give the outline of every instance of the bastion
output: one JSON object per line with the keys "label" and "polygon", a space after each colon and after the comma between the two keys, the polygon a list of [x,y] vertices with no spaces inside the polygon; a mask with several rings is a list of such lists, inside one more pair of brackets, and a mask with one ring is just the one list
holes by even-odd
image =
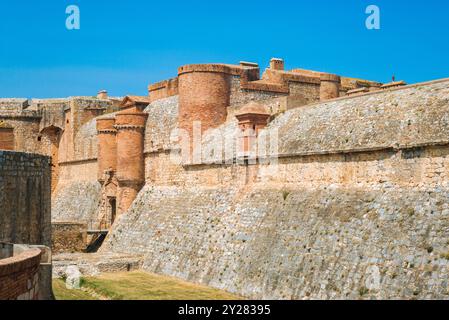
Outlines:
{"label": "bastion", "polygon": [[[51,199],[54,249],[63,254],[55,258],[59,273],[64,265],[78,263],[82,271],[138,268],[225,290],[248,298],[267,299],[449,299],[449,254],[449,78],[409,85],[402,81],[387,83],[353,78],[328,72],[295,69],[287,70],[283,59],[273,58],[263,73],[258,64],[244,61],[234,65],[218,63],[186,65],[177,69],[177,76],[148,86],[149,96],[110,97],[102,90],[97,97],[76,97],[44,100],[0,99],[0,116],[4,129],[0,131],[0,141],[4,148],[39,153],[51,157]],[[6,235],[16,234],[8,226]],[[9,235],[7,242],[18,242]]]}

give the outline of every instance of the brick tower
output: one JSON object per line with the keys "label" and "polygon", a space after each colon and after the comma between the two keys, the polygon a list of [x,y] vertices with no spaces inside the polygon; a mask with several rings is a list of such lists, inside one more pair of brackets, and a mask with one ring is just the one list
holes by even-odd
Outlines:
{"label": "brick tower", "polygon": [[97,129],[98,137],[98,178],[99,182],[103,184],[105,179],[105,173],[109,171],[110,172],[115,172],[117,168],[117,143],[116,139],[117,131],[114,127],[115,123],[115,117],[103,117],[96,120]]}
{"label": "brick tower", "polygon": [[231,72],[226,65],[203,64],[205,65],[189,65],[181,67],[178,71],[179,77],[179,128],[185,130],[189,135],[191,146],[193,141],[193,127],[195,122],[201,123],[201,133],[211,128],[217,127],[226,121],[227,111],[230,101]]}
{"label": "brick tower", "polygon": [[117,130],[117,179],[119,184],[118,197],[118,215],[122,214],[127,211],[145,182],[144,153],[144,137],[145,125],[148,114],[134,109],[132,110],[125,110],[116,114],[115,127]]}
{"label": "brick tower", "polygon": [[339,96],[340,84],[341,80],[339,76],[334,74],[322,73],[320,76],[320,100],[323,101],[338,98]]}

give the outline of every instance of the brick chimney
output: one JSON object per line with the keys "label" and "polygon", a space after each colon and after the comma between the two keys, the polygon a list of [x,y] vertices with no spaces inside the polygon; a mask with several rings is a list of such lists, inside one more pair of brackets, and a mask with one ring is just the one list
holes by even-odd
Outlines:
{"label": "brick chimney", "polygon": [[272,58],[270,62],[270,69],[273,70],[284,71],[284,60],[282,59],[276,58]]}
{"label": "brick chimney", "polygon": [[98,92],[97,97],[99,99],[103,99],[101,100],[108,99],[108,92],[106,90],[102,90]]}

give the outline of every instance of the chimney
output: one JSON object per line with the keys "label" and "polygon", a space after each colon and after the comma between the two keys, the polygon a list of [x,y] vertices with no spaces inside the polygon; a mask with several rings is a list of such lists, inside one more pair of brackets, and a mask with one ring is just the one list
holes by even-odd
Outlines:
{"label": "chimney", "polygon": [[282,59],[276,58],[272,58],[270,62],[270,69],[273,70],[283,71],[284,69],[284,60]]}
{"label": "chimney", "polygon": [[106,90],[102,90],[98,92],[97,97],[99,99],[108,99],[108,92]]}

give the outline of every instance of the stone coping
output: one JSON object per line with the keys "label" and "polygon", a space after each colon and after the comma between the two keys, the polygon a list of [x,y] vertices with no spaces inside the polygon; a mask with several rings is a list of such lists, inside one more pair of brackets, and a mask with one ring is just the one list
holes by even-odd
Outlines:
{"label": "stone coping", "polygon": [[178,81],[178,77],[174,77],[176,78],[172,78],[157,82],[149,85],[148,88],[149,91],[154,91],[165,88],[171,85],[176,85],[177,81]]}
{"label": "stone coping", "polygon": [[51,224],[54,225],[81,225],[79,226],[86,225],[87,227],[87,222],[77,221],[52,221]]}
{"label": "stone coping", "polygon": [[0,276],[6,276],[11,274],[18,273],[27,269],[35,267],[36,265],[40,265],[42,253],[41,249],[35,248],[30,248],[18,254],[12,256],[12,257],[0,260]]}
{"label": "stone coping", "polygon": [[[246,160],[251,162],[248,164],[255,164],[259,161],[263,161],[273,159],[277,159],[294,158],[316,156],[336,155],[340,154],[363,153],[387,151],[397,152],[403,150],[407,150],[419,148],[441,146],[445,146],[449,145],[449,140],[445,141],[438,141],[426,143],[408,145],[388,146],[384,146],[368,148],[347,149],[335,150],[316,151],[280,154],[255,156],[251,155],[236,156],[223,159],[219,161],[213,159],[207,160],[207,159],[199,163],[187,162],[180,164],[184,167],[191,167],[209,165],[224,166],[238,164],[244,165]],[[145,152],[145,155],[160,153],[161,151]]]}
{"label": "stone coping", "polygon": [[397,87],[387,88],[380,90],[372,91],[355,95],[345,96],[340,97],[333,99],[318,102],[302,106],[300,108],[306,108],[315,106],[328,103],[337,101],[354,99],[366,96],[377,95],[385,94],[386,92],[390,92],[409,89],[424,86],[440,83],[449,82],[449,78],[439,79],[430,81],[407,85]]}
{"label": "stone coping", "polygon": [[24,152],[12,151],[4,150],[0,150],[0,155],[7,156],[12,156],[10,157],[19,156],[25,156],[29,159],[30,157],[37,158],[43,160],[48,160],[49,164],[50,162],[50,157],[41,154]]}
{"label": "stone coping", "polygon": [[223,73],[231,75],[240,75],[242,71],[245,67],[234,65],[221,64],[217,63],[218,64],[193,64],[182,66],[178,68],[178,74],[179,76],[183,74],[195,72],[206,72],[219,73]]}
{"label": "stone coping", "polygon": [[91,163],[99,161],[98,160],[98,158],[94,158],[76,159],[68,161],[63,161],[59,162],[60,167],[61,166],[75,164]]}

